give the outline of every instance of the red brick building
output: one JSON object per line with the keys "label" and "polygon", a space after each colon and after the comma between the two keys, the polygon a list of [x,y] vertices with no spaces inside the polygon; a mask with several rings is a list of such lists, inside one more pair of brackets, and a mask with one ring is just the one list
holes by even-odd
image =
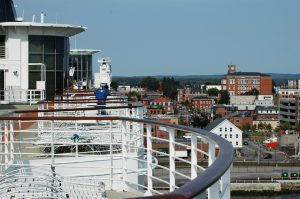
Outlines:
{"label": "red brick building", "polygon": [[147,115],[163,115],[163,113],[162,108],[160,108],[148,107],[147,110]]}
{"label": "red brick building", "polygon": [[221,82],[222,90],[226,90],[228,91],[230,95],[242,95],[250,91],[254,88],[256,88],[259,92],[259,94],[264,95],[271,95],[272,93],[272,77],[268,75],[256,72],[236,72],[236,66],[234,65],[229,65],[228,67],[228,71],[227,75],[223,76],[221,80]]}
{"label": "red brick building", "polygon": [[154,99],[150,101],[150,107],[153,108],[161,108],[163,110],[163,114],[174,114],[174,108],[173,103],[170,98],[162,97],[157,97],[159,98],[154,98]]}
{"label": "red brick building", "polygon": [[232,114],[234,115],[230,116],[230,121],[236,126],[240,128],[244,126],[249,126],[250,128],[253,124],[253,118],[249,112],[241,112],[243,113]]}
{"label": "red brick building", "polygon": [[201,97],[196,97],[192,99],[192,103],[191,101],[193,107],[199,109],[209,109],[213,106],[214,102],[214,99],[212,99],[207,97],[203,97],[199,96]]}

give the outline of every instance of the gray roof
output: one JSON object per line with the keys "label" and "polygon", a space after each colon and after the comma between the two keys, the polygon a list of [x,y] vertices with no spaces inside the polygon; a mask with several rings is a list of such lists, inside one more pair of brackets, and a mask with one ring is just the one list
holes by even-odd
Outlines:
{"label": "gray roof", "polygon": [[204,128],[205,130],[210,131],[213,129],[225,120],[227,120],[227,118],[225,117],[221,118],[218,118],[214,120],[210,123]]}

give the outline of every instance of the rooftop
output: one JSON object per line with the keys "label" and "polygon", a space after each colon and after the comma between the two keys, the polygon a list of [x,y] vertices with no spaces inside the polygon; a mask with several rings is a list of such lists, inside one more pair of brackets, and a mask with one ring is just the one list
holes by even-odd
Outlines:
{"label": "rooftop", "polygon": [[227,74],[224,76],[271,76],[269,75],[257,72],[235,72],[233,73]]}
{"label": "rooftop", "polygon": [[38,28],[42,29],[46,31],[48,29],[55,30],[61,34],[70,37],[85,31],[86,29],[86,27],[76,25],[64,24],[58,24],[46,23],[28,22],[2,22],[4,23],[0,23],[0,27],[12,27],[16,28],[20,27],[20,28],[24,27],[28,28],[29,31],[31,27],[32,29],[37,28]]}
{"label": "rooftop", "polygon": [[204,128],[205,130],[210,131],[220,124],[221,123],[226,120],[228,119],[225,117],[222,118],[218,118],[214,120],[210,123]]}
{"label": "rooftop", "polygon": [[70,55],[91,55],[99,52],[102,50],[92,49],[71,49],[70,51]]}

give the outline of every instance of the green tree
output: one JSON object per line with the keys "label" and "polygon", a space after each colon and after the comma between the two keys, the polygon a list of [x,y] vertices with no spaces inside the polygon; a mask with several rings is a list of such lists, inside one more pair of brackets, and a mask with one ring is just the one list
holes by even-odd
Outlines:
{"label": "green tree", "polygon": [[140,85],[141,87],[145,88],[149,91],[157,91],[159,88],[159,81],[155,78],[148,76],[146,77],[145,78],[141,80]]}
{"label": "green tree", "polygon": [[218,113],[213,116],[213,120],[217,119],[218,118],[222,118],[222,115]]}
{"label": "green tree", "polygon": [[164,96],[171,98],[171,99],[175,100],[178,92],[177,90],[179,87],[179,82],[177,81],[172,77],[171,78],[169,77],[164,77],[162,81],[163,91]]}
{"label": "green tree", "polygon": [[119,85],[118,86],[118,82],[113,80],[110,85],[110,87],[116,91],[117,90]]}
{"label": "green tree", "polygon": [[257,88],[252,88],[250,92],[251,95],[255,95],[255,96],[259,95],[259,92]]}
{"label": "green tree", "polygon": [[192,118],[192,119],[191,123],[193,127],[197,127],[202,128],[206,127],[209,123],[210,122],[207,116],[203,114],[199,115],[201,116],[197,115],[194,115]]}
{"label": "green tree", "polygon": [[281,121],[279,125],[276,127],[275,131],[286,130],[294,130],[295,129],[289,122]]}
{"label": "green tree", "polygon": [[218,96],[219,92],[219,90],[215,88],[210,88],[212,89],[208,89],[208,95],[211,96]]}
{"label": "green tree", "polygon": [[225,90],[221,90],[220,93],[221,96],[220,97],[219,104],[228,104],[230,99],[229,92]]}
{"label": "green tree", "polygon": [[275,94],[276,93],[275,86],[276,88],[276,83],[273,79],[272,81],[272,93]]}

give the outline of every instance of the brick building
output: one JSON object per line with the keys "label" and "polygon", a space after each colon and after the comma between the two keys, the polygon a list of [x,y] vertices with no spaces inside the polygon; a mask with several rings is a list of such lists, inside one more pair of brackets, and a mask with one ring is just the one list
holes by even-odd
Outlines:
{"label": "brick building", "polygon": [[153,108],[161,108],[163,110],[163,114],[174,114],[174,107],[173,103],[170,98],[162,97],[157,97],[159,98],[155,98],[150,101],[150,107]]}
{"label": "brick building", "polygon": [[229,65],[228,68],[228,73],[222,77],[221,81],[222,89],[223,90],[227,90],[231,96],[238,95],[242,95],[246,93],[251,91],[254,87],[255,88],[259,91],[259,94],[264,95],[271,95],[272,93],[272,77],[268,75],[257,72],[236,72],[236,66],[234,65]]}
{"label": "brick building", "polygon": [[201,96],[193,98],[191,102],[193,107],[199,109],[209,109],[213,106],[214,102],[214,99],[213,99],[206,97],[202,97]]}
{"label": "brick building", "polygon": [[200,96],[207,96],[207,94],[203,94],[202,92],[198,90],[199,91],[192,90],[192,88],[191,87],[187,87],[183,89],[178,89],[177,100],[178,103],[184,102],[188,101],[186,102],[191,102],[193,98]]}
{"label": "brick building", "polygon": [[248,112],[238,112],[240,113],[232,114],[230,117],[230,122],[234,124],[236,126],[240,128],[244,127],[242,126],[247,126],[251,127],[253,124],[253,119],[252,115]]}

